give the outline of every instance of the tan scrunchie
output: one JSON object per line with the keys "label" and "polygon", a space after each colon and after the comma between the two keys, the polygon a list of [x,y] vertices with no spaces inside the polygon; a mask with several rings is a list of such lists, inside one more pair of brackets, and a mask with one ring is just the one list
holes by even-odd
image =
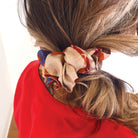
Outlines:
{"label": "tan scrunchie", "polygon": [[[78,73],[83,74],[91,74],[99,69],[97,63],[100,62],[110,55],[109,54],[102,51],[102,49],[98,48],[94,48],[86,50],[84,50],[76,46],[72,45],[71,46],[66,48],[63,52],[52,52],[46,55],[45,62],[43,65],[43,76],[47,78],[51,78],[52,80],[53,81],[49,82],[50,84],[54,82],[55,88],[57,88],[58,89],[61,85],[66,91],[71,92],[72,92],[75,85],[76,85],[76,81],[78,78]],[[94,59],[92,56],[95,56],[95,61]],[[39,59],[40,60],[41,60],[40,56]]]}

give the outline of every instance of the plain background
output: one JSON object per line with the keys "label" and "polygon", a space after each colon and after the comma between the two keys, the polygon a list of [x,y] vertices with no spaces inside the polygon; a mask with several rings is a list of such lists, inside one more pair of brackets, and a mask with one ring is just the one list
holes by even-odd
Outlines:
{"label": "plain background", "polygon": [[[38,48],[34,47],[33,46],[34,42],[33,38],[31,38],[26,30],[20,23],[17,12],[17,0],[8,0],[10,1],[5,0],[3,1],[1,0],[0,3],[0,138],[6,138],[7,136],[9,126],[12,114],[13,108],[13,99],[17,81],[21,73],[27,64],[31,61],[37,59],[37,54]],[[137,91],[138,93],[138,58],[131,58],[119,53],[113,53],[109,58],[104,61],[103,66],[103,70],[107,71],[120,78],[128,82],[134,87],[136,93]]]}
{"label": "plain background", "polygon": [[7,138],[8,131],[13,110],[13,99],[17,81],[21,73],[27,64],[31,61],[37,59],[37,54],[38,48],[33,47],[34,40],[30,37],[28,33],[25,29],[20,23],[17,12],[17,0],[0,0],[0,138]]}

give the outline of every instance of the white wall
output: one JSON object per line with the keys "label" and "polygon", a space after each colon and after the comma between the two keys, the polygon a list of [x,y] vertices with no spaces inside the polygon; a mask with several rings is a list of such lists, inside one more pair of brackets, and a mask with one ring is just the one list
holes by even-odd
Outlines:
{"label": "white wall", "polygon": [[6,1],[1,1],[0,6],[0,31],[6,56],[8,65],[10,72],[10,77],[12,78],[12,82],[11,80],[13,90],[15,89],[15,85],[18,77],[22,70],[30,60],[33,60],[37,58],[36,53],[37,48],[34,48],[33,45],[33,41],[35,41],[31,38],[26,30],[21,24],[18,18],[17,9],[17,0],[9,0],[11,1],[4,0]]}
{"label": "white wall", "polygon": [[6,136],[11,116],[12,110],[12,94],[11,81],[9,75],[8,68],[5,55],[1,39],[1,36],[0,38],[0,136],[1,138],[5,138]]}
{"label": "white wall", "polygon": [[103,66],[103,68],[102,69],[121,79],[122,79],[130,84],[131,84],[135,91],[135,93],[138,93],[138,57],[130,57],[125,55],[121,53],[112,53],[110,57],[104,61]]}
{"label": "white wall", "polygon": [[17,13],[16,7],[17,3],[16,0],[3,0],[5,1],[0,1],[0,35],[1,33],[0,42],[0,138],[6,138],[8,133],[8,130],[10,122],[12,116],[13,106],[13,98],[16,86],[17,81],[22,71],[29,62],[33,60],[37,59],[37,54],[38,48],[34,48],[33,45],[34,41],[29,35],[25,28],[20,24]]}

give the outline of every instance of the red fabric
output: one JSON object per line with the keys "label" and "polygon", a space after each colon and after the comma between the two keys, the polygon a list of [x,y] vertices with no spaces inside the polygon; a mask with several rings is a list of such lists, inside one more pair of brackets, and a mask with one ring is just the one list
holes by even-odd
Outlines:
{"label": "red fabric", "polygon": [[98,131],[98,125],[96,120],[94,119],[87,118],[87,115],[80,108],[76,108],[72,109],[70,106],[62,104],[51,96],[39,77],[38,69],[39,65],[39,61],[33,61],[27,66],[21,75],[21,76],[18,82],[15,94],[14,103],[14,115],[17,126],[19,133],[19,138],[136,138],[132,132],[126,127],[122,125],[118,125],[117,123],[106,120],[101,120],[100,126]]}

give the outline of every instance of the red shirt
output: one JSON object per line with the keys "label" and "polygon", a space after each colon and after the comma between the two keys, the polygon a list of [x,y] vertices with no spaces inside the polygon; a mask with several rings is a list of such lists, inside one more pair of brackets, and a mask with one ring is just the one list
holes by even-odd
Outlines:
{"label": "red shirt", "polygon": [[53,98],[44,85],[39,76],[38,70],[39,66],[39,62],[37,61],[33,61],[27,66],[21,75],[21,76],[18,82],[15,94],[14,101],[14,115],[17,126],[19,133],[19,138],[136,138],[136,136],[126,127],[120,124],[107,120],[101,120],[100,123],[99,127],[98,127],[96,119],[88,118],[86,113],[85,113],[80,109],[82,108],[73,108],[73,109],[69,106],[62,103]]}

